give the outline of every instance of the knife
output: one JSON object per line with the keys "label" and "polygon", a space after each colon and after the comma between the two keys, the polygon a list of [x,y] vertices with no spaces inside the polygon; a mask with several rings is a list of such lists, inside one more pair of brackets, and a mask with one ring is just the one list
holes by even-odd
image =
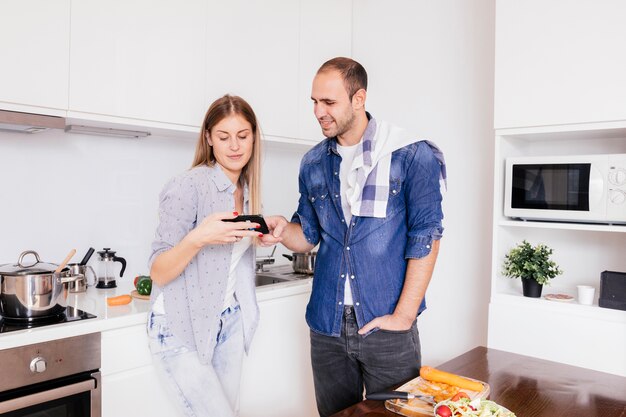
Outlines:
{"label": "knife", "polygon": [[414,394],[409,392],[399,391],[382,391],[377,393],[367,394],[365,399],[372,400],[377,400],[400,399],[406,400],[409,399],[414,399],[414,398],[422,400],[428,403],[435,404],[434,398],[433,396],[425,395]]}

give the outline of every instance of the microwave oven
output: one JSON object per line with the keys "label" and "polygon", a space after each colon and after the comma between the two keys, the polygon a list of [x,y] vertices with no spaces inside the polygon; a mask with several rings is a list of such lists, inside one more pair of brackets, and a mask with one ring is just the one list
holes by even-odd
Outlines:
{"label": "microwave oven", "polygon": [[526,220],[620,224],[626,224],[626,154],[600,154],[596,155],[544,156],[511,157],[506,159],[505,170],[505,199],[504,214],[508,217]]}

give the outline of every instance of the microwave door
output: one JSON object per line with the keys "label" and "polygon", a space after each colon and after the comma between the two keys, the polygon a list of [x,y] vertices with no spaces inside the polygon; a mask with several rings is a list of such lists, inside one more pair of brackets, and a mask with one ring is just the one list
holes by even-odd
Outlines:
{"label": "microwave door", "polygon": [[589,189],[591,169],[591,164],[581,163],[571,164],[519,164],[513,165],[512,208],[554,211],[570,211],[589,212]]}

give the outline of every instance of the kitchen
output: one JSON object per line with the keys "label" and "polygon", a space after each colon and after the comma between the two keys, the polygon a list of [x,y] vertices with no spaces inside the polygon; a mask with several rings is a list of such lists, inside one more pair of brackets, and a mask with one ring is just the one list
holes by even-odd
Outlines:
{"label": "kitchen", "polygon": [[[446,153],[450,190],[444,195],[445,235],[428,296],[428,308],[419,321],[424,364],[439,365],[477,346],[490,346],[489,309],[500,259],[492,261],[492,253],[501,250],[491,234],[502,203],[494,203],[494,125],[497,129],[602,122],[615,122],[618,139],[605,140],[612,152],[624,153],[624,109],[618,101],[626,92],[621,75],[626,65],[617,52],[623,30],[607,24],[596,36],[607,43],[600,49],[580,44],[607,71],[600,87],[581,82],[580,93],[586,100],[572,100],[571,93],[564,94],[569,78],[544,89],[545,106],[513,98],[525,91],[505,77],[519,77],[520,64],[498,46],[513,18],[495,12],[518,12],[522,23],[531,14],[504,1],[439,2],[311,1],[232,2],[228,5],[205,1],[155,7],[151,2],[41,1],[5,2],[8,11],[0,14],[0,30],[4,63],[0,69],[0,109],[67,117],[70,124],[151,132],[147,138],[120,138],[51,130],[30,135],[0,131],[0,186],[5,194],[0,217],[0,263],[14,263],[22,250],[35,249],[45,261],[59,263],[71,248],[79,250],[74,263],[87,248],[113,248],[129,263],[116,291],[129,293],[133,276],[147,273],[147,259],[157,220],[158,193],[167,179],[190,166],[198,124],[208,102],[227,91],[245,96],[257,111],[267,139],[262,178],[264,213],[290,215],[297,205],[297,174],[300,158],[321,137],[310,107],[310,83],[315,70],[324,60],[337,55],[351,56],[362,62],[370,74],[369,109],[376,117],[390,120],[436,142]],[[541,56],[553,83],[561,66],[579,69],[569,76],[597,82],[592,68],[572,65],[572,55]],[[603,241],[599,231],[591,231],[592,240],[599,247],[591,252],[616,271],[626,270],[623,259]],[[138,329],[144,304],[134,300],[129,308],[137,322],[125,323],[126,333],[108,334],[142,342]],[[625,376],[623,357],[617,359],[612,370],[605,362],[579,365]],[[528,8],[545,19],[559,17],[559,8],[571,7],[562,2],[545,11],[538,2]],[[134,352],[108,353],[113,369],[121,370]],[[246,415],[245,397],[242,393],[242,416],[281,415],[259,406]],[[623,6],[607,6],[597,12],[615,19],[624,15]],[[96,315],[116,318],[121,310],[98,306]],[[281,384],[281,374],[254,376],[267,384]],[[609,233],[610,245],[624,247],[624,233]],[[103,415],[123,415],[115,408],[104,399]],[[533,345],[532,356],[555,360],[553,352],[537,352]],[[282,317],[298,313],[295,309],[284,315],[277,307],[265,316]],[[277,263],[289,263],[280,254],[289,253],[279,246],[274,256]],[[611,318],[624,332],[624,315]],[[571,271],[580,267],[575,261],[563,260]],[[590,356],[586,346],[571,357]],[[570,286],[565,276],[553,285]],[[121,398],[122,405],[132,404],[133,398]],[[117,343],[103,336],[103,346]],[[611,343],[624,347],[624,337]],[[227,32],[231,43],[221,40]],[[257,255],[270,255],[264,248]],[[443,335],[453,333],[453,341]]]}

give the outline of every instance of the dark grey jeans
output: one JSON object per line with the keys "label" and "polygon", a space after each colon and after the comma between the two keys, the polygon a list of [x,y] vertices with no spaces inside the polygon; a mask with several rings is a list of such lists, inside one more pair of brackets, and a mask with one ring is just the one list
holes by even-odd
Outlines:
{"label": "dark grey jeans", "polygon": [[416,321],[407,331],[393,331],[379,330],[364,337],[358,334],[358,327],[352,306],[345,306],[340,337],[330,337],[311,331],[311,356],[317,405],[320,416],[327,417],[362,400],[364,386],[367,393],[371,393],[395,387],[419,375],[421,360],[419,336]]}

